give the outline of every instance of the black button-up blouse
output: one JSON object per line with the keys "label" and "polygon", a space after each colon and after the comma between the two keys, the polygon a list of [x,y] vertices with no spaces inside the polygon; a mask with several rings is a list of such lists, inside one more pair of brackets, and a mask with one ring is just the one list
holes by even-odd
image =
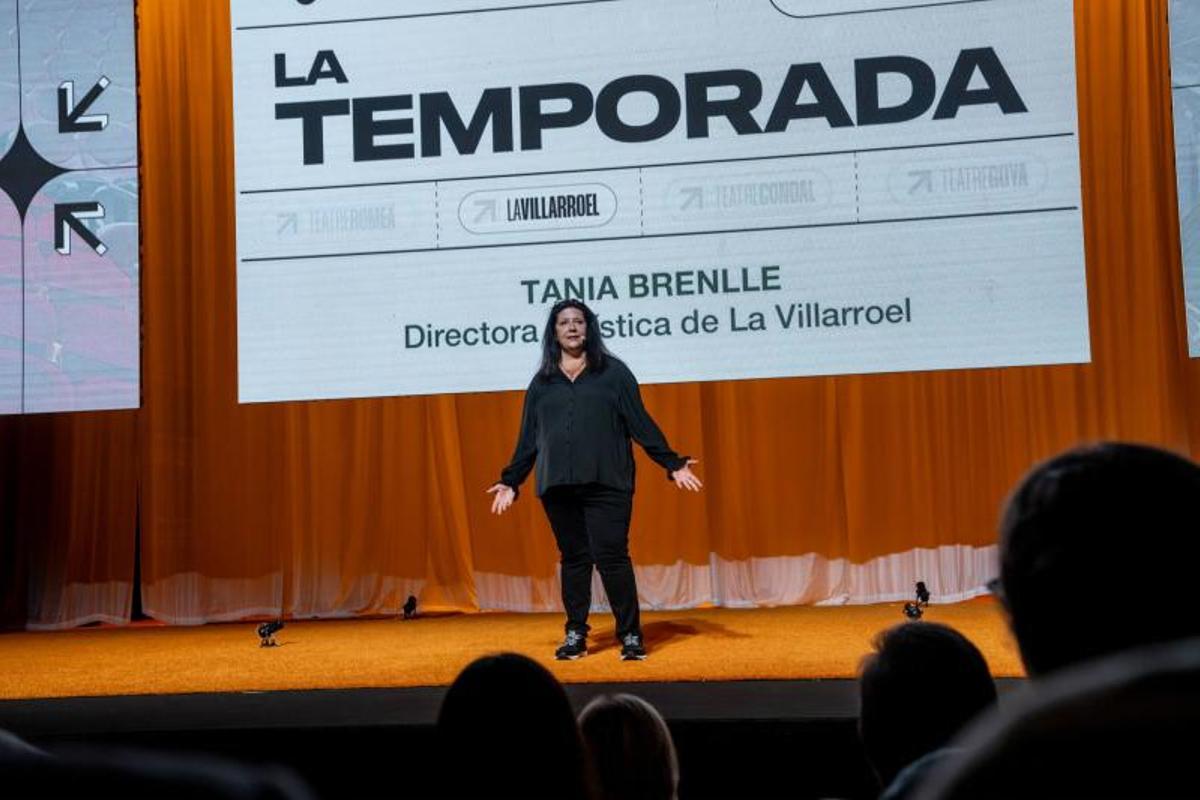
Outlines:
{"label": "black button-up blouse", "polygon": [[670,448],[663,434],[644,407],[636,379],[626,365],[618,359],[609,357],[604,371],[594,372],[589,365],[573,382],[560,372],[547,379],[535,375],[526,392],[519,439],[510,463],[502,472],[500,482],[517,490],[537,461],[536,482],[538,496],[554,486],[595,483],[630,491],[634,489],[635,473],[631,437],[642,446],[650,458],[667,470],[667,477],[687,463],[687,457],[679,455]]}

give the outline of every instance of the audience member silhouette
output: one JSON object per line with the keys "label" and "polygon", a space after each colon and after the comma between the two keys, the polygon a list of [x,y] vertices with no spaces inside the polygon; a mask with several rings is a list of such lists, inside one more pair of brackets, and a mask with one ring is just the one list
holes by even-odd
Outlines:
{"label": "audience member silhouette", "polygon": [[[868,759],[888,797],[903,797],[922,772],[928,769],[960,730],[981,712],[995,704],[996,688],[983,655],[966,637],[948,626],[930,622],[906,622],[881,633],[874,642],[875,651],[864,659],[861,671],[859,733]],[[897,775],[920,759],[920,766],[897,786]]]}
{"label": "audience member silhouette", "polygon": [[507,653],[479,658],[461,672],[444,697],[437,723],[438,742],[443,761],[444,795],[451,797],[525,798],[591,798],[591,782],[578,725],[564,689],[548,670],[525,656]]}
{"label": "audience member silhouette", "polygon": [[1034,468],[1015,489],[1002,516],[1000,531],[1001,563],[999,593],[1010,614],[1011,625],[1028,671],[1036,675],[1136,646],[1200,635],[1200,615],[1195,612],[1194,578],[1200,552],[1200,466],[1180,456],[1147,445],[1106,443],[1070,450]]}
{"label": "audience member silhouette", "polygon": [[0,729],[0,762],[31,758],[45,757],[45,752],[28,743],[10,732]]}
{"label": "audience member silhouette", "polygon": [[1193,575],[1200,545],[1196,533],[1200,512],[1200,466],[1178,455],[1143,444],[1107,443],[1072,449],[1032,469],[1013,492],[1001,517],[999,591],[1032,682],[999,712],[984,716],[959,739],[963,754],[934,770],[916,796],[944,800],[1030,796],[1127,797],[1195,796],[1200,790],[1189,755],[1200,720],[1200,638],[1200,616],[1194,612]]}
{"label": "audience member silhouette", "polygon": [[118,798],[126,800],[311,800],[313,794],[296,775],[287,769],[262,765],[250,766],[210,756],[186,756],[147,751],[118,749],[69,749],[46,754],[35,750],[31,753],[11,748],[0,754],[0,796],[8,800],[42,800],[46,798]]}
{"label": "audience member silhouette", "polygon": [[628,694],[618,694],[612,696],[602,695],[591,701],[580,714],[579,721],[585,745],[595,771],[599,797],[603,800],[675,800],[678,791],[679,775],[678,761],[670,732],[663,718],[651,704],[636,696]]}
{"label": "audience member silhouette", "polygon": [[1063,668],[1037,680],[1030,690],[1007,696],[1003,713],[988,717],[969,729],[959,742],[961,753],[933,771],[915,796],[925,800],[995,800],[1030,797],[1167,798],[1200,796],[1200,779],[1194,766],[1196,731],[1200,729],[1200,640],[1187,640],[1141,648]]}

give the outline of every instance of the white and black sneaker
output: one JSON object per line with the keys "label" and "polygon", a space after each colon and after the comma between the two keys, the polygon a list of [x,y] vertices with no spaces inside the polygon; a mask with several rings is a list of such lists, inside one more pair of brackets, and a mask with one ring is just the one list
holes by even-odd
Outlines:
{"label": "white and black sneaker", "polygon": [[641,635],[637,633],[628,633],[622,638],[621,659],[626,661],[633,660],[645,660],[647,655]]}
{"label": "white and black sneaker", "polygon": [[586,639],[586,635],[574,630],[569,630],[562,645],[555,652],[555,658],[558,660],[576,660],[587,655]]}

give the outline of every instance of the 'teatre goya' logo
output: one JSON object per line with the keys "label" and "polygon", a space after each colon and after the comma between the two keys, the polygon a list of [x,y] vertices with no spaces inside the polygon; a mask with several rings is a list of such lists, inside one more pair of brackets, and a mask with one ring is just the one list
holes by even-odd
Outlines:
{"label": "'teatre goya' logo", "polygon": [[[443,133],[459,155],[475,154],[490,128],[492,153],[542,150],[547,130],[581,127],[593,121],[605,138],[624,143],[643,143],[662,139],[684,124],[689,140],[709,137],[712,119],[723,118],[739,136],[781,133],[795,120],[824,119],[831,128],[895,124],[919,119],[933,109],[932,120],[953,120],[964,106],[995,105],[1004,115],[1028,112],[1026,105],[993,47],[961,50],[939,96],[935,70],[919,58],[900,55],[858,59],[854,66],[854,111],[853,115],[821,63],[791,64],[767,115],[762,77],[747,68],[685,73],[681,86],[667,77],[645,73],[615,78],[597,92],[581,82],[563,82],[485,89],[467,122],[449,91],[277,103],[275,119],[301,122],[304,165],[325,163],[325,119],[350,115],[353,161],[360,162],[417,158],[418,142],[396,142],[393,137],[419,134],[420,158],[443,156]],[[325,80],[347,85],[349,78],[333,50],[318,51],[306,75],[289,75],[286,54],[275,53],[275,84],[280,88],[318,85]],[[654,100],[653,118],[633,123],[622,118],[619,109],[622,99],[642,92]],[[909,89],[905,101],[883,105],[880,88],[885,75],[907,81]],[[800,101],[806,88],[812,100]]]}

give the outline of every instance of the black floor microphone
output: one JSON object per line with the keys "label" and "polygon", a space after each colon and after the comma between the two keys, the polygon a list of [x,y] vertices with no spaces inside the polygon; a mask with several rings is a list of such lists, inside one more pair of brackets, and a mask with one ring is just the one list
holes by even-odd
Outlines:
{"label": "black floor microphone", "polygon": [[260,639],[260,647],[273,647],[278,646],[273,635],[285,627],[283,620],[275,620],[262,623],[257,627],[257,633]]}

